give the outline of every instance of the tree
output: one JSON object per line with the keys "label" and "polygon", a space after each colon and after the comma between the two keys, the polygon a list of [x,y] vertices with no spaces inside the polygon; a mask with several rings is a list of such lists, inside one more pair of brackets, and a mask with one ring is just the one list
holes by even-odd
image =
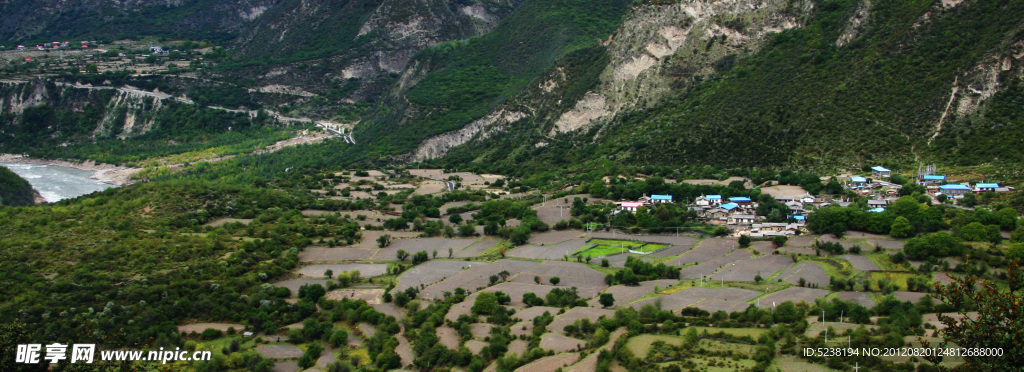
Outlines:
{"label": "tree", "polygon": [[404,262],[409,255],[405,250],[401,249],[400,249],[396,252],[396,256],[400,261]]}
{"label": "tree", "polygon": [[727,227],[721,226],[716,226],[712,233],[713,236],[718,237],[729,235],[730,231]]}
{"label": "tree", "polygon": [[453,249],[454,248],[450,247],[448,249],[448,258],[452,258],[453,256]]}
{"label": "tree", "polygon": [[[959,312],[963,317],[955,317],[939,314],[937,318],[947,326],[942,332],[945,337],[939,347],[944,348],[950,342],[962,348],[1001,348],[1003,352],[1001,356],[965,356],[965,366],[969,369],[992,370],[1017,370],[1024,364],[1024,336],[1024,316],[1021,316],[1021,305],[1024,301],[1024,274],[1020,269],[1020,260],[1012,260],[1007,266],[1007,286],[1003,287],[992,281],[969,274],[974,270],[967,270],[968,274],[954,277],[953,283],[945,286],[936,285],[938,290],[935,296]],[[943,358],[936,356],[932,356],[925,359],[937,364]],[[977,309],[977,316],[966,316],[967,309]],[[926,347],[933,347],[920,338],[919,343]],[[970,259],[964,264],[970,267]]]}
{"label": "tree", "polygon": [[519,228],[514,228],[509,238],[512,243],[516,245],[521,245],[525,244],[528,240],[530,236],[530,228],[523,226],[517,227]]}
{"label": "tree", "polygon": [[608,293],[602,293],[599,298],[599,302],[602,306],[606,308],[611,306],[614,304],[615,300],[612,294]]}
{"label": "tree", "polygon": [[957,203],[966,207],[974,207],[978,203],[976,195],[972,193],[968,193],[963,196],[963,198]]}
{"label": "tree", "polygon": [[387,234],[385,234],[377,238],[378,248],[383,248],[388,247],[391,243],[391,236]]}
{"label": "tree", "polygon": [[784,246],[788,239],[787,237],[779,235],[780,236],[776,236],[772,237],[772,242],[775,247],[780,247]]}
{"label": "tree", "polygon": [[560,278],[556,276],[554,276],[549,279],[549,282],[553,285],[557,286],[560,282]]}
{"label": "tree", "polygon": [[466,224],[459,225],[458,230],[458,234],[463,237],[467,237],[472,236],[476,234],[475,226],[472,225],[468,223]]}
{"label": "tree", "polygon": [[913,227],[910,223],[908,219],[902,216],[898,216],[900,217],[896,217],[890,228],[890,235],[897,238],[905,238],[913,235]]}
{"label": "tree", "polygon": [[490,292],[481,292],[477,297],[471,309],[474,314],[478,314],[489,315],[494,313],[497,309],[499,305],[496,295]]}
{"label": "tree", "polygon": [[1011,247],[1007,249],[1006,256],[1007,260],[1024,260],[1024,243],[1013,243]]}
{"label": "tree", "polygon": [[462,223],[463,219],[460,214],[453,214],[449,216],[449,222],[455,225]]}
{"label": "tree", "polygon": [[324,276],[327,277],[329,279],[331,279],[333,276],[333,270],[331,269],[327,269],[326,271],[325,269]]}
{"label": "tree", "polygon": [[968,241],[984,241],[988,240],[989,236],[989,232],[985,225],[978,222],[972,222],[960,228],[959,232],[960,237]]}
{"label": "tree", "polygon": [[426,251],[418,251],[420,252],[416,252],[413,256],[412,262],[414,265],[429,261],[429,257]]}
{"label": "tree", "polygon": [[746,248],[750,246],[752,240],[749,235],[741,235],[738,240],[739,247],[744,248]]}

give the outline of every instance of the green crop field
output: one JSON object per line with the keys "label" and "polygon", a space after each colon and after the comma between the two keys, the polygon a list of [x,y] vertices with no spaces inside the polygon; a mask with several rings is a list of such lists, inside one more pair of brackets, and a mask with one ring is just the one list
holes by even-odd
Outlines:
{"label": "green crop field", "polygon": [[652,252],[667,248],[668,244],[649,243],[637,241],[610,239],[591,239],[582,247],[576,250],[574,254],[578,256],[589,257],[598,257],[612,254],[623,253],[623,249],[646,253]]}

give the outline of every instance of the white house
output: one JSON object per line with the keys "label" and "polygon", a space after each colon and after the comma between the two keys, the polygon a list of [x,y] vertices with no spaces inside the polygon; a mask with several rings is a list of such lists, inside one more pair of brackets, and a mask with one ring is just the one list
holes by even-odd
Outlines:
{"label": "white house", "polygon": [[891,170],[888,169],[880,166],[876,166],[871,168],[872,170],[872,176],[876,178],[880,178],[884,177],[888,178],[891,174]]}
{"label": "white house", "polygon": [[733,224],[744,225],[749,225],[754,223],[756,219],[756,216],[752,214],[734,214],[730,216],[729,224]]}
{"label": "white house", "polygon": [[635,213],[639,207],[642,207],[646,204],[642,202],[619,202],[619,211],[627,211]]}
{"label": "white house", "polygon": [[699,206],[717,206],[722,204],[722,195],[702,195],[696,198],[695,204]]}

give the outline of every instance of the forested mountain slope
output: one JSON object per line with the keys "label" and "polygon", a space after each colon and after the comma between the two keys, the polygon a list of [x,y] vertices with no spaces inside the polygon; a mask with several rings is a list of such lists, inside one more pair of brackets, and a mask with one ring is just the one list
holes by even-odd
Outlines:
{"label": "forested mountain slope", "polygon": [[[782,4],[776,16],[789,16],[803,25],[764,34],[765,28],[747,28],[758,17],[716,18],[710,29],[725,30],[706,38],[704,50],[681,48],[653,63],[661,69],[675,71],[669,83],[675,90],[654,92],[668,98],[646,109],[642,104],[658,95],[646,95],[644,88],[628,99],[641,105],[620,105],[620,111],[601,101],[622,100],[608,93],[628,90],[628,84],[603,88],[617,78],[611,61],[592,88],[576,105],[575,111],[602,111],[573,126],[556,125],[565,115],[532,115],[487,140],[455,148],[446,159],[456,164],[506,171],[521,169],[523,162],[540,166],[585,164],[605,160],[630,164],[713,164],[729,166],[780,166],[817,167],[830,164],[909,163],[921,159],[965,164],[1023,161],[1024,154],[1016,144],[1024,138],[1020,121],[1022,64],[1024,55],[1024,4],[1008,1],[875,1],[867,2],[832,0]],[[765,35],[767,44],[755,54],[731,53],[713,61],[710,73],[706,62],[689,60],[685,56],[713,52],[715,45],[749,39],[754,35]],[[554,109],[542,96],[526,93],[516,102],[536,113]],[[668,11],[679,6],[689,15],[691,2],[655,6]],[[625,37],[625,28],[619,28],[614,37]],[[641,42],[631,47],[645,48]],[[547,84],[540,78],[534,84]]]}

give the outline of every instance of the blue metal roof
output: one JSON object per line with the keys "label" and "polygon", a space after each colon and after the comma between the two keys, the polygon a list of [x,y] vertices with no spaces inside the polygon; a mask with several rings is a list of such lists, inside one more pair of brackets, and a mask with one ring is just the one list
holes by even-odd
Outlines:
{"label": "blue metal roof", "polygon": [[867,212],[873,213],[877,213],[884,212],[885,210],[885,208],[875,208],[867,210]]}
{"label": "blue metal roof", "polygon": [[800,221],[802,221],[806,219],[806,217],[801,215],[796,215],[792,216],[789,216],[795,220]]}
{"label": "blue metal roof", "polygon": [[723,199],[721,195],[708,195],[706,196],[708,199],[717,200]]}
{"label": "blue metal roof", "polygon": [[925,180],[940,181],[945,180],[946,177],[943,175],[924,175],[923,178]]}
{"label": "blue metal roof", "polygon": [[977,182],[976,187],[981,188],[998,188],[1000,184],[996,183],[978,183]]}
{"label": "blue metal roof", "polygon": [[738,207],[738,204],[734,203],[727,203],[722,205],[721,204],[721,208],[728,210],[730,210],[734,209]]}
{"label": "blue metal roof", "polygon": [[890,172],[892,171],[888,169],[880,166],[876,166],[871,168],[873,171],[884,172]]}
{"label": "blue metal roof", "polygon": [[668,200],[670,201],[674,198],[670,195],[653,195],[652,194],[651,199],[658,200]]}
{"label": "blue metal roof", "polygon": [[860,183],[867,182],[867,179],[864,177],[857,176],[853,176],[852,178],[851,176],[851,181],[854,182]]}
{"label": "blue metal roof", "polygon": [[752,201],[750,198],[746,197],[731,197],[728,199],[732,202],[748,202]]}
{"label": "blue metal roof", "polygon": [[945,184],[947,185],[942,185],[941,184],[940,189],[947,190],[971,190],[969,187],[961,184]]}

